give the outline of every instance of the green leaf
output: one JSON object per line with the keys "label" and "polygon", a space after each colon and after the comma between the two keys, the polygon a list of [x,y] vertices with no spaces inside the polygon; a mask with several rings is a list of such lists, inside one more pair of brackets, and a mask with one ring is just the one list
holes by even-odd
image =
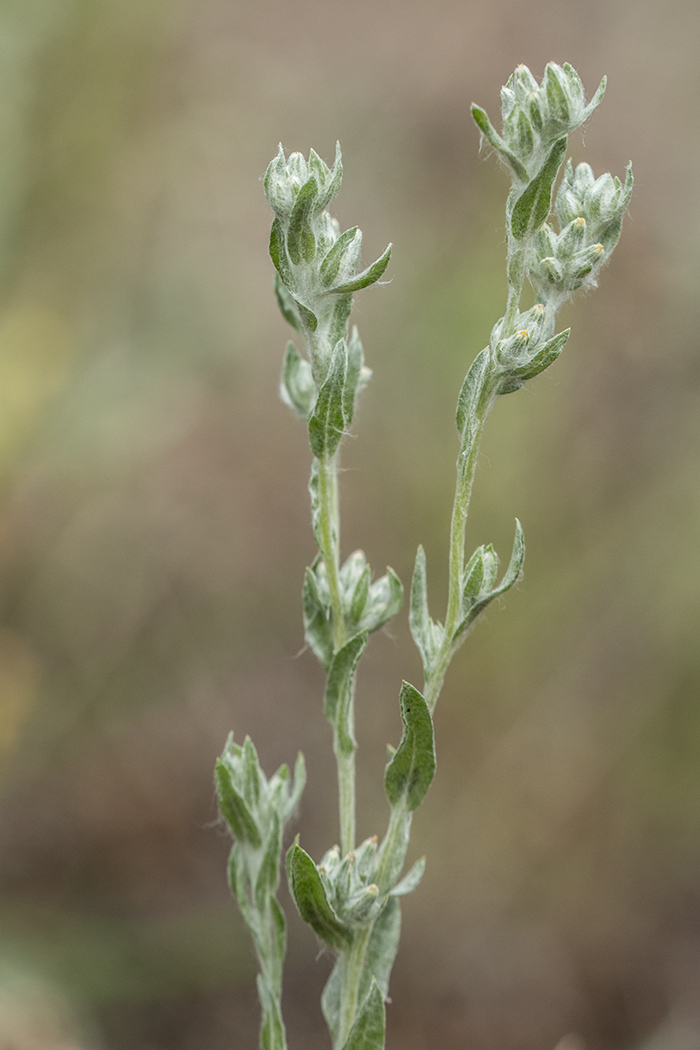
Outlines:
{"label": "green leaf", "polygon": [[295,296],[294,301],[300,316],[302,323],[309,331],[314,332],[317,330],[318,324],[318,320],[315,314],[311,309],[301,302],[299,298]]}
{"label": "green leaf", "polygon": [[280,395],[283,402],[294,411],[298,417],[305,420],[309,417],[316,399],[316,385],[314,380],[311,366],[308,361],[302,358],[292,342],[288,342],[284,358],[282,375],[280,383]]}
{"label": "green leaf", "polygon": [[280,816],[273,811],[271,815],[265,850],[256,881],[255,890],[255,902],[257,910],[263,913],[268,899],[275,896],[279,883],[279,867],[282,849],[282,829]]}
{"label": "green leaf", "polygon": [[420,805],[433,779],[436,765],[432,719],[426,702],[421,693],[408,683],[404,681],[400,695],[401,715],[404,726],[403,736],[398,749],[387,766],[385,774],[385,790],[390,803],[394,808],[402,802],[410,812]]}
{"label": "green leaf", "polygon": [[392,244],[389,244],[380,258],[379,258],[368,268],[351,280],[330,289],[324,294],[340,294],[353,293],[365,288],[379,280],[387,268],[391,256]]}
{"label": "green leaf", "polygon": [[328,289],[336,279],[342,263],[347,255],[352,255],[359,251],[359,247],[353,243],[358,239],[361,240],[361,233],[356,226],[341,234],[327,253],[321,264],[319,271],[321,282]]}
{"label": "green leaf", "polygon": [[567,147],[567,139],[564,135],[554,143],[541,169],[519,197],[514,206],[511,217],[511,230],[514,237],[519,240],[536,231],[547,219],[551,210],[552,190],[555,179],[565,155]]}
{"label": "green leaf", "polygon": [[339,956],[332,969],[323,991],[321,999],[321,1008],[334,1046],[338,1035],[340,1019],[340,1008],[342,988],[342,977],[343,959]]}
{"label": "green leaf", "polygon": [[490,363],[489,349],[485,348],[477,355],[468,371],[459,394],[456,412],[456,423],[458,431],[464,444],[468,434],[469,425],[475,422],[476,409],[483,390]]}
{"label": "green leaf", "polygon": [[368,599],[361,622],[362,626],[370,632],[374,632],[383,626],[399,612],[403,602],[403,586],[399,578],[391,568],[387,567],[386,575],[378,579],[370,586]]}
{"label": "green leaf", "polygon": [[521,577],[525,554],[524,533],[520,522],[516,517],[515,537],[510,560],[508,568],[498,588],[494,591],[494,595],[499,595],[504,593],[512,587]]}
{"label": "green leaf", "polygon": [[324,713],[332,725],[336,728],[338,743],[343,753],[352,753],[356,747],[348,721],[348,717],[357,666],[367,644],[368,636],[367,631],[362,631],[347,642],[333,657],[329,670],[324,702]]}
{"label": "green leaf", "polygon": [[527,169],[508,147],[505,142],[493,127],[485,111],[476,104],[472,104],[471,109],[472,115],[481,132],[490,144],[508,165],[516,176],[521,182],[527,182],[529,177]]}
{"label": "green leaf", "polygon": [[425,673],[427,677],[432,667],[436,655],[444,640],[444,629],[441,624],[434,623],[430,617],[429,612],[427,590],[427,570],[425,553],[423,547],[419,546],[417,551],[411,589],[409,617],[409,625],[413,639],[420,653]]}
{"label": "green leaf", "polygon": [[604,75],[597,90],[591,101],[585,109],[583,115],[582,122],[588,119],[588,118],[601,102],[605,94],[607,81],[607,79]]}
{"label": "green leaf", "polygon": [[501,595],[511,588],[521,576],[525,553],[524,537],[522,527],[517,518],[514,542],[511,557],[508,568],[500,584],[494,589],[485,594],[481,599],[473,603],[468,609],[466,615],[454,633],[453,642],[469,627],[491,602],[495,598]]}
{"label": "green leaf", "polygon": [[230,772],[224,762],[220,758],[216,760],[215,771],[215,780],[220,810],[229,826],[234,837],[242,843],[246,843],[255,848],[260,848],[262,841],[258,828],[245,802],[242,797],[233,785]]}
{"label": "green leaf", "polygon": [[305,639],[327,672],[333,657],[333,628],[330,608],[323,603],[319,595],[316,578],[312,568],[306,568],[302,597],[305,634]]}
{"label": "green leaf", "polygon": [[245,798],[255,806],[259,803],[261,788],[261,778],[262,774],[256,749],[250,737],[245,737],[242,754],[245,779],[244,792]]}
{"label": "green leaf", "polygon": [[384,1050],[385,1044],[385,1010],[383,997],[376,981],[372,980],[369,992],[362,1005],[346,1041],[343,1046],[343,1050]]}
{"label": "green leaf", "polygon": [[317,213],[322,211],[327,208],[328,204],[336,197],[340,188],[342,181],[343,170],[340,143],[336,141],[335,159],[333,168],[330,173],[330,177],[317,202],[315,209]]}
{"label": "green leaf", "polygon": [[298,836],[286,855],[286,866],[290,891],[294,899],[302,919],[310,925],[321,939],[338,950],[349,947],[351,935],[340,922],[329,902],[318,870],[312,859],[298,844]]}
{"label": "green leaf", "polygon": [[335,345],[327,377],[319,391],[314,410],[309,420],[309,435],[312,452],[318,459],[333,455],[337,449],[345,431],[345,418],[343,408],[343,397],[347,368],[347,350],[344,340],[339,340]]}
{"label": "green leaf", "polygon": [[404,877],[394,887],[390,892],[389,897],[397,897],[409,894],[415,890],[422,879],[425,869],[426,858],[422,857],[415,863]]}
{"label": "green leaf", "polygon": [[362,343],[355,325],[347,345],[348,353],[348,362],[343,401],[343,407],[346,424],[348,428],[353,420],[356,400],[357,396],[368,382],[372,372],[364,367],[364,353]]}
{"label": "green leaf", "polygon": [[498,386],[498,394],[504,394],[509,393],[521,388],[526,381],[533,378],[545,370],[556,361],[562,351],[570,333],[570,329],[566,329],[542,345],[529,361],[520,366],[509,366]]}
{"label": "green leaf", "polygon": [[316,248],[316,241],[310,225],[311,216],[318,196],[318,185],[313,175],[304,184],[299,191],[290,217],[287,236],[287,243],[290,260],[295,264],[299,265],[304,262],[309,263],[314,259]]}
{"label": "green leaf", "polygon": [[285,286],[279,273],[275,273],[274,289],[279,308],[283,316],[289,325],[297,331],[302,331],[302,327],[297,305],[295,300]]}
{"label": "green leaf", "polygon": [[276,217],[272,224],[270,235],[269,248],[269,253],[275,267],[283,283],[288,287],[292,286],[293,280],[292,272],[289,263],[285,241],[284,228],[280,219]]}
{"label": "green leaf", "polygon": [[551,117],[568,129],[570,118],[570,110],[566,90],[560,79],[560,69],[555,63],[548,63],[545,72],[545,81],[547,100]]}

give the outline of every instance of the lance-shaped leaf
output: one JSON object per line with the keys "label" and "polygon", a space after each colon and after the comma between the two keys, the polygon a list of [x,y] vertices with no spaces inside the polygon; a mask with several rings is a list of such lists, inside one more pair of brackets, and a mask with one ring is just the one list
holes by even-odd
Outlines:
{"label": "lance-shaped leaf", "polygon": [[356,264],[359,254],[362,237],[361,232],[356,225],[339,236],[322,261],[319,271],[319,275],[324,288],[329,288],[337,278],[341,265],[346,266]]}
{"label": "lance-shaped leaf", "polygon": [[364,389],[372,375],[371,370],[364,366],[364,351],[357,327],[354,325],[350,338],[347,343],[348,359],[347,371],[344,392],[344,414],[347,428],[353,421],[356,399],[359,393]]}
{"label": "lance-shaped leaf", "polygon": [[348,1037],[343,1046],[342,1050],[384,1050],[385,1044],[385,1009],[383,997],[376,981],[373,980],[368,993],[357,1015]]}
{"label": "lance-shaped leaf", "polygon": [[488,116],[484,110],[476,104],[471,104],[471,111],[474,119],[481,132],[490,144],[508,165],[516,176],[522,182],[527,182],[529,177],[527,169],[508,147],[505,142],[493,127]]}
{"label": "lance-shaped leaf", "polygon": [[533,233],[546,221],[551,209],[553,184],[566,152],[568,139],[564,135],[554,143],[541,169],[519,197],[514,206],[511,217],[511,232],[516,239],[522,240],[529,234]]}
{"label": "lance-shaped leaf", "polygon": [[288,342],[286,349],[280,386],[280,395],[283,402],[294,411],[297,416],[302,419],[308,419],[314,405],[316,397],[316,387],[310,363],[302,358],[292,342]]}
{"label": "lance-shaped leaf", "polygon": [[403,601],[403,586],[399,578],[391,568],[387,566],[387,574],[371,584],[367,601],[360,625],[368,631],[373,632],[379,629],[398,613]]}
{"label": "lance-shaped leaf", "polygon": [[465,616],[453,635],[453,641],[456,641],[493,599],[503,594],[513,586],[521,576],[525,553],[524,537],[522,527],[517,518],[514,542],[509,566],[500,583],[497,587],[478,597],[467,611]]}
{"label": "lance-shaped leaf", "polygon": [[362,631],[351,639],[334,655],[329,669],[324,704],[324,713],[336,730],[338,745],[343,753],[352,753],[356,746],[348,720],[357,665],[367,645],[368,635],[366,631]]}
{"label": "lance-shaped leaf", "polygon": [[427,590],[427,572],[425,552],[421,544],[417,551],[411,589],[409,617],[409,625],[413,639],[420,653],[426,677],[430,674],[435,658],[444,640],[444,629],[441,624],[433,622],[429,614]]}
{"label": "lance-shaped leaf", "polygon": [[333,627],[330,607],[325,604],[319,594],[316,576],[313,567],[306,569],[302,596],[305,639],[325,669],[328,670],[333,656]]}
{"label": "lance-shaped leaf", "polygon": [[279,218],[275,218],[272,224],[270,235],[269,248],[269,253],[275,267],[282,282],[289,288],[293,286],[293,277],[287,251],[283,224]]}
{"label": "lance-shaped leaf", "polygon": [[459,394],[456,412],[456,426],[464,444],[468,438],[470,424],[474,422],[476,408],[481,397],[489,368],[490,362],[489,348],[485,348],[475,358],[467,373]]}
{"label": "lance-shaped leaf", "polygon": [[341,284],[331,288],[324,294],[342,294],[353,293],[369,286],[379,280],[384,273],[387,267],[391,256],[392,244],[389,244],[382,255],[369,267],[357,276]]}
{"label": "lance-shaped leaf", "polygon": [[242,797],[233,785],[231,775],[226,765],[221,759],[217,759],[215,767],[215,780],[220,809],[235,838],[256,848],[260,847],[262,843],[260,833],[247,805]]}
{"label": "lance-shaped leaf", "polygon": [[331,946],[339,950],[349,947],[351,939],[351,933],[342,925],[329,902],[318,870],[312,858],[298,845],[298,836],[286,855],[286,867],[290,890],[302,918],[312,927],[319,937]]}
{"label": "lance-shaped leaf", "polygon": [[559,357],[569,337],[570,329],[567,329],[553,337],[540,347],[530,360],[521,365],[509,366],[500,380],[497,390],[500,395],[512,392],[521,388],[526,381],[533,378],[548,368]]}
{"label": "lance-shaped leaf", "polygon": [[282,849],[282,828],[280,816],[273,811],[271,815],[270,826],[266,839],[264,855],[258,873],[255,889],[255,898],[256,908],[260,913],[264,912],[267,899],[274,896],[277,892],[279,881],[279,867]]}
{"label": "lance-shaped leaf", "polygon": [[304,184],[299,191],[289,221],[287,236],[287,243],[290,260],[298,266],[303,262],[310,263],[314,259],[316,247],[316,241],[310,225],[311,218],[318,194],[318,186],[315,177],[311,176]]}
{"label": "lance-shaped leaf", "polygon": [[319,460],[325,456],[332,456],[338,448],[345,429],[345,420],[343,408],[343,398],[347,367],[347,350],[344,340],[339,340],[335,346],[327,376],[319,391],[314,410],[309,420],[309,435],[312,452]]}
{"label": "lance-shaped leaf", "polygon": [[385,774],[385,788],[388,799],[393,808],[403,802],[408,811],[414,810],[423,800],[435,773],[436,764],[432,718],[426,702],[420,692],[408,683],[404,681],[400,696],[401,715],[404,728],[401,743],[388,764]]}
{"label": "lance-shaped leaf", "polygon": [[295,300],[285,286],[279,273],[276,273],[274,288],[278,305],[283,316],[289,325],[297,331],[302,331],[302,326],[298,308]]}
{"label": "lance-shaped leaf", "polygon": [[426,861],[424,856],[414,863],[414,864],[408,872],[394,887],[389,894],[390,897],[397,897],[409,894],[415,890],[419,884],[424,874]]}
{"label": "lance-shaped leaf", "polygon": [[334,166],[330,172],[330,176],[321,190],[320,195],[316,203],[315,209],[317,213],[323,211],[336,196],[340,188],[342,181],[343,170],[340,143],[336,142]]}

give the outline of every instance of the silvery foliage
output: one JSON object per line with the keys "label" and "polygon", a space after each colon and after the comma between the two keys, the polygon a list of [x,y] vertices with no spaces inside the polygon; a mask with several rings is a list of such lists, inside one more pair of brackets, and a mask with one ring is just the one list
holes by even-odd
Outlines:
{"label": "silvery foliage", "polygon": [[[371,377],[357,329],[349,327],[353,294],[380,280],[388,265],[392,245],[370,266],[360,270],[361,233],[356,226],[342,233],[326,209],[341,187],[342,170],[339,146],[331,169],[315,153],[286,155],[281,147],[264,175],[265,194],[275,215],[270,237],[277,301],[304,353],[290,340],[284,356],[280,390],[282,400],[307,424],[312,455],[310,488],[313,530],[320,552],[305,574],[302,605],[306,640],[327,673],[324,712],[331,725],[339,778],[342,848],[334,846],[317,865],[296,839],[286,854],[287,880],[299,914],[337,957],[321,1001],[335,1050],[384,1050],[385,1003],[400,932],[399,898],[415,889],[423,875],[424,859],[402,876],[413,812],[425,798],[436,768],[432,714],[449,661],[482,611],[520,579],[525,551],[522,528],[517,520],[511,562],[499,582],[498,557],[491,545],[481,545],[468,560],[464,555],[464,533],[482,428],[497,397],[515,391],[550,366],[561,353],[570,331],[555,332],[556,311],[576,289],[593,283],[616,244],[632,190],[631,168],[623,184],[608,173],[596,179],[588,164],[567,164],[555,200],[556,229],[550,222],[555,182],[566,155],[568,135],[582,125],[603,98],[604,80],[589,104],[573,67],[549,64],[539,85],[526,66],[519,66],[502,90],[502,131],[497,133],[483,108],[471,107],[477,126],[510,172],[512,185],[506,207],[508,298],[505,313],[493,327],[488,346],[475,357],[459,393],[456,420],[460,443],[450,549],[448,610],[443,624],[429,615],[425,552],[419,547],[412,582],[409,624],[425,668],[423,693],[405,681],[399,694],[403,734],[398,749],[390,748],[384,786],[392,814],[385,836],[354,845],[354,692],[357,669],[371,633],[390,621],[402,604],[402,585],[391,569],[375,582],[363,551],[356,551],[340,564],[336,453],[353,420],[357,397]],[[240,748],[230,739],[216,770],[220,807],[235,840],[229,866],[230,884],[253,935],[260,964],[258,988],[263,1013],[262,1050],[287,1050],[279,1002],[286,927],[276,898],[284,827],[298,802],[304,783],[303,758],[298,759],[293,786],[285,766],[267,782],[250,739]],[[519,307],[526,278],[535,290],[536,304],[525,312]]]}

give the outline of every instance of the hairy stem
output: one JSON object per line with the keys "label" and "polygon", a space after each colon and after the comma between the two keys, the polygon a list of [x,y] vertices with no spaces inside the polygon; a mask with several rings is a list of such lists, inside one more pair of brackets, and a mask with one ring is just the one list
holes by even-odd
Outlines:
{"label": "hairy stem", "polygon": [[338,501],[337,464],[336,456],[322,456],[319,460],[319,501],[320,529],[319,544],[326,569],[332,609],[334,646],[336,652],[347,642],[345,623],[339,583],[339,534],[340,530]]}
{"label": "hairy stem", "polygon": [[343,957],[340,1015],[339,1020],[338,1035],[335,1046],[335,1050],[342,1050],[356,1017],[359,1004],[359,992],[365,964],[365,956],[373,925],[369,925],[356,933],[353,943]]}

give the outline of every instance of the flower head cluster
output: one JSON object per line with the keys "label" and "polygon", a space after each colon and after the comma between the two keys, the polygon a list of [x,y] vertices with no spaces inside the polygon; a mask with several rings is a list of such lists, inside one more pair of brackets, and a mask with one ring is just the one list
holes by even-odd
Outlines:
{"label": "flower head cluster", "polygon": [[590,103],[586,104],[583,86],[577,72],[566,62],[563,67],[549,62],[540,85],[525,64],[518,66],[501,92],[503,127],[501,136],[496,132],[484,110],[473,104],[472,112],[481,132],[510,168],[516,182],[528,184],[541,168],[552,147],[583,124],[603,98],[606,83],[604,78]]}

